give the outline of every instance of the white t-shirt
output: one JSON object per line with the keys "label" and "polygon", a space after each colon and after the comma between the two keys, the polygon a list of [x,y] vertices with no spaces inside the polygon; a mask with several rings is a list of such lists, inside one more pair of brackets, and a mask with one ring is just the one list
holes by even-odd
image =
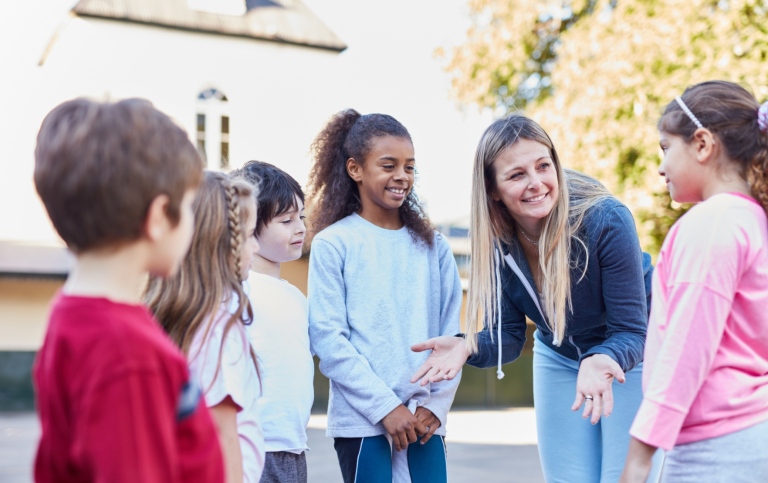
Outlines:
{"label": "white t-shirt", "polygon": [[221,308],[215,315],[210,328],[201,326],[194,338],[189,351],[190,370],[204,392],[205,400],[208,407],[216,406],[228,396],[241,408],[237,414],[237,426],[242,456],[245,482],[252,483],[259,482],[264,466],[265,453],[264,442],[257,404],[259,396],[259,381],[250,351],[245,326],[241,323],[234,324],[227,333],[222,348],[222,339],[225,326],[231,315],[223,304]]}
{"label": "white t-shirt", "polygon": [[248,283],[250,289],[249,294],[254,313],[253,323],[247,327],[257,359],[262,380],[263,395],[258,402],[266,448],[270,452],[284,451],[298,454],[308,449],[306,432],[314,397],[313,383],[314,365],[309,340],[307,299],[297,288],[284,280],[251,271]]}

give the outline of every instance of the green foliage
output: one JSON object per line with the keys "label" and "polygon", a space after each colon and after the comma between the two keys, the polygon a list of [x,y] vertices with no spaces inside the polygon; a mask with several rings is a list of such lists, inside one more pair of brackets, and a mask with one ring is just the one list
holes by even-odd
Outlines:
{"label": "green foliage", "polygon": [[768,0],[471,0],[469,5],[473,20],[465,43],[450,54],[447,69],[452,75],[455,96],[460,102],[509,111],[523,109],[550,133],[565,164],[599,178],[634,211],[644,248],[655,254],[669,228],[685,209],[671,201],[658,174],[659,154],[656,124],[663,108],[689,85],[716,78],[738,82],[752,89],[760,101],[768,96]]}

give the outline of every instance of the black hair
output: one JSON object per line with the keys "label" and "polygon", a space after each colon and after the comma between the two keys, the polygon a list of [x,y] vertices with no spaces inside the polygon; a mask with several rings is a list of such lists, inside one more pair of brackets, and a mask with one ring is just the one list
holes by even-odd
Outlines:
{"label": "black hair", "polygon": [[[312,146],[315,162],[310,173],[308,187],[310,203],[313,204],[310,216],[311,223],[310,238],[318,232],[343,218],[361,210],[362,206],[357,185],[347,173],[346,163],[350,157],[362,166],[377,137],[391,136],[412,141],[409,132],[401,123],[391,116],[378,113],[363,115],[352,109],[348,109],[335,114],[315,139]],[[414,189],[412,189],[399,209],[400,218],[415,240],[422,242],[429,247],[433,246],[434,230],[419,201]]]}
{"label": "black hair", "polygon": [[247,162],[239,169],[232,172],[231,176],[236,177],[240,176],[245,178],[258,188],[257,205],[257,220],[255,233],[258,238],[264,228],[272,219],[289,211],[298,209],[296,198],[300,199],[303,205],[305,199],[304,194],[298,182],[288,174],[276,166],[265,162],[252,160]]}

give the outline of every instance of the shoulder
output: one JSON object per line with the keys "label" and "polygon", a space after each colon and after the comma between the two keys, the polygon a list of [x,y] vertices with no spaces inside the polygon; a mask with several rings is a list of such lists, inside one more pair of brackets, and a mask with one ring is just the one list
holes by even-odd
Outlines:
{"label": "shoulder", "polygon": [[46,341],[65,348],[67,353],[78,354],[68,363],[74,368],[79,367],[89,374],[91,378],[109,378],[132,372],[170,374],[182,380],[186,375],[186,363],[182,354],[162,330],[159,324],[144,306],[117,303],[104,299],[92,299],[85,297],[61,297],[55,301],[50,322],[56,326],[56,334],[53,340]]}
{"label": "shoulder", "polygon": [[[632,214],[628,208],[620,201],[611,195],[601,200],[587,210],[582,224],[581,231],[586,233],[588,238],[594,241],[609,241],[618,238],[632,237],[637,238],[637,233],[634,219]],[[610,234],[610,237],[606,238],[605,234]]]}
{"label": "shoulder", "polygon": [[[450,242],[446,236],[438,230],[433,230],[433,244],[429,248],[437,253],[442,256],[446,253],[451,253],[452,251]],[[420,245],[426,245],[423,243],[419,242]]]}
{"label": "shoulder", "polygon": [[340,241],[357,231],[356,228],[358,224],[357,215],[352,214],[328,226],[315,235],[313,242],[316,240],[324,241],[332,243],[338,241]]}
{"label": "shoulder", "polygon": [[682,241],[690,243],[720,246],[725,249],[734,247],[754,237],[761,239],[760,233],[766,229],[766,215],[763,209],[753,201],[736,195],[724,193],[716,195],[694,206],[680,218],[673,228],[673,232],[678,243]]}

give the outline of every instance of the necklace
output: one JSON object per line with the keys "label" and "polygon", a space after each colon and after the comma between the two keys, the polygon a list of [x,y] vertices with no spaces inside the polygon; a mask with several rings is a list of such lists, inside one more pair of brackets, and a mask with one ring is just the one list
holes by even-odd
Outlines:
{"label": "necklace", "polygon": [[533,245],[537,247],[538,247],[539,243],[539,241],[536,241],[534,240],[526,234],[525,230],[522,229],[522,227],[518,226],[519,230],[522,234],[525,239]]}

